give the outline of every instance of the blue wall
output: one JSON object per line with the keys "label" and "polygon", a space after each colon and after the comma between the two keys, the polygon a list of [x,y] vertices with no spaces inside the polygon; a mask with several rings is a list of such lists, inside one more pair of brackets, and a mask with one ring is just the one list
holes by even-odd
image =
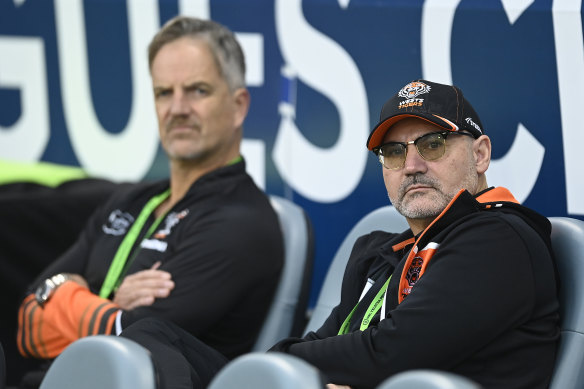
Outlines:
{"label": "blue wall", "polygon": [[248,85],[252,95],[252,106],[245,127],[244,152],[255,180],[269,193],[288,197],[305,208],[313,221],[316,238],[316,262],[312,298],[313,303],[329,263],[342,238],[362,215],[388,203],[377,160],[365,150],[365,141],[384,101],[410,80],[421,78],[459,85],[472,102],[493,142],[493,162],[487,174],[489,184],[509,187],[520,201],[547,216],[568,216],[584,219],[584,186],[581,169],[584,164],[584,130],[580,114],[584,109],[584,54],[581,1],[563,0],[385,0],[220,0],[214,1],[149,0],[1,0],[0,9],[0,158],[27,161],[46,161],[82,167],[94,175],[117,180],[136,180],[165,177],[167,162],[158,144],[146,57],[146,45],[162,23],[178,13],[210,17],[230,27],[242,40],[248,61]]}

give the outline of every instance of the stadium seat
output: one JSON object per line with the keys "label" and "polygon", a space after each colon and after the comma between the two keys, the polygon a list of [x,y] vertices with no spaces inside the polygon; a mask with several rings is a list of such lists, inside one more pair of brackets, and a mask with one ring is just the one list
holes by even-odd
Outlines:
{"label": "stadium seat", "polygon": [[563,217],[551,217],[552,229],[552,244],[557,264],[557,268],[560,278],[560,291],[561,327],[560,344],[550,389],[574,389],[584,387],[584,285],[582,281],[584,277],[584,221]]}
{"label": "stadium seat", "polygon": [[47,372],[41,384],[40,389],[100,389],[104,388],[115,389],[156,389],[156,374],[149,353],[146,349],[129,339],[107,335],[97,335],[83,338],[69,345],[55,360]]}
{"label": "stadium seat", "polygon": [[441,371],[429,370],[423,370],[421,369],[402,372],[395,375],[387,379],[375,388],[378,389],[409,389],[413,388],[420,389],[479,389],[482,387],[467,378],[455,374]]}
{"label": "stadium seat", "polygon": [[275,353],[250,353],[237,358],[224,368],[209,385],[208,389],[304,389],[323,389],[325,385],[317,369],[299,358],[290,355]]}
{"label": "stadium seat", "polygon": [[270,202],[278,215],[284,239],[285,259],[281,279],[269,312],[254,347],[254,351],[265,351],[279,340],[291,335],[300,335],[305,322],[305,316],[308,302],[312,272],[314,243],[312,227],[308,217],[303,209],[291,201],[281,197],[270,195]]}

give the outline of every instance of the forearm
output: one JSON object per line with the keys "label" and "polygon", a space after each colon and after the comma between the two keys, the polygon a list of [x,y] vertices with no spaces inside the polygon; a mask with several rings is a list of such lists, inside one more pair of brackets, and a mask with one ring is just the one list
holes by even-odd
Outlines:
{"label": "forearm", "polygon": [[20,308],[18,317],[19,327],[17,338],[18,347],[22,355],[38,358],[53,358],[60,354],[70,343],[82,337],[99,334],[108,334],[112,332],[115,317],[119,307],[110,301],[93,294],[86,288],[70,280],[59,287],[49,301],[41,307],[32,294],[26,297]]}

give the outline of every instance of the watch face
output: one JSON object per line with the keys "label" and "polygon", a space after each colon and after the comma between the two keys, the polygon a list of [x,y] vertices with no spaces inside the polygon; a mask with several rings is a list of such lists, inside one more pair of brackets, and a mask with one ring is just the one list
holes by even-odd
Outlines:
{"label": "watch face", "polygon": [[55,287],[54,283],[49,279],[47,279],[38,287],[35,293],[35,297],[38,303],[41,305],[47,301],[52,293]]}

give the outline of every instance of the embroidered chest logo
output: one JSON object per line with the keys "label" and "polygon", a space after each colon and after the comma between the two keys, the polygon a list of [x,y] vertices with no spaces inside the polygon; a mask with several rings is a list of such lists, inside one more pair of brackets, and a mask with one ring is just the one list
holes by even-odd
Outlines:
{"label": "embroidered chest logo", "polygon": [[408,284],[410,287],[414,285],[418,279],[420,274],[421,268],[423,263],[423,259],[421,257],[417,256],[413,258],[413,260],[411,265],[408,270],[405,277],[408,282]]}
{"label": "embroidered chest logo", "polygon": [[153,238],[158,239],[165,239],[171,232],[172,228],[178,224],[183,218],[187,216],[189,212],[188,209],[186,209],[180,212],[175,212],[168,214],[164,221],[165,224],[163,228],[159,229],[153,236]]}
{"label": "embroidered chest logo", "polygon": [[415,246],[406,261],[400,282],[400,302],[411,293],[411,290],[423,274],[428,264],[438,248],[439,244],[434,242],[430,242],[421,250],[417,252],[417,246]]}
{"label": "embroidered chest logo", "polygon": [[102,225],[102,229],[104,233],[111,235],[117,236],[125,234],[134,221],[134,217],[130,214],[117,209],[111,212],[108,218],[107,223]]}

